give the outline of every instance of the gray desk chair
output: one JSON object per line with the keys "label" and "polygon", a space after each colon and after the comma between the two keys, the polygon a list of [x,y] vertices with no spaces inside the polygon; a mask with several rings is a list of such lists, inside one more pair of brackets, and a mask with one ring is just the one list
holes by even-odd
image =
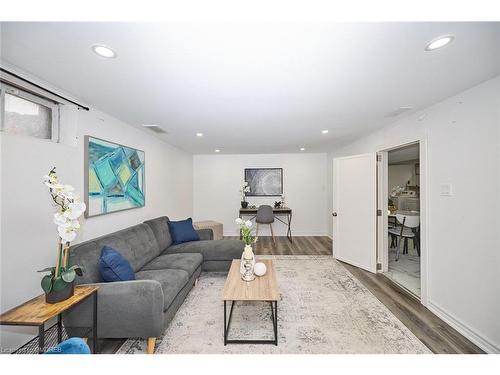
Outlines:
{"label": "gray desk chair", "polygon": [[260,205],[257,212],[256,219],[257,226],[256,231],[256,236],[258,236],[259,226],[259,224],[269,224],[272,236],[273,242],[275,245],[275,239],[272,224],[274,221],[274,216],[273,209],[271,206],[267,205]]}

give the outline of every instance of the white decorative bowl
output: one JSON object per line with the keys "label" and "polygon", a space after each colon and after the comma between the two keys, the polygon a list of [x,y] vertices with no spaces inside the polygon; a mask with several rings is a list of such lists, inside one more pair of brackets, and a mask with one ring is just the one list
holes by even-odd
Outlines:
{"label": "white decorative bowl", "polygon": [[258,276],[262,276],[266,274],[267,269],[265,264],[261,262],[259,262],[254,265],[254,274]]}

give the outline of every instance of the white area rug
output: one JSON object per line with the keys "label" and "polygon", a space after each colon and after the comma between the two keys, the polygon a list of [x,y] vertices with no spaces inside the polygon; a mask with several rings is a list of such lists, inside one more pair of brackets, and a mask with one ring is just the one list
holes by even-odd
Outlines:
{"label": "white area rug", "polygon": [[[223,302],[221,297],[226,275],[221,273],[202,273],[197,287],[192,290],[156,346],[156,354],[204,353],[230,353],[255,354],[276,353],[291,354],[304,353],[309,354],[324,353],[431,353],[428,349],[379,301],[339,263],[329,256],[260,256],[273,259],[283,300],[278,303],[279,345],[235,344],[223,345]],[[248,302],[235,304],[229,338],[238,339],[271,339],[273,334],[270,307],[268,303]],[[119,350],[119,354],[145,353],[146,344],[144,339],[128,339]]]}

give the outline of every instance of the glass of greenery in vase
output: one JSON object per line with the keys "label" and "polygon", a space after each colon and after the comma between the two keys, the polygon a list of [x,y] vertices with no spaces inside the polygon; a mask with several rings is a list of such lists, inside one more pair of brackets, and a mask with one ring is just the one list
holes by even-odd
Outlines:
{"label": "glass of greenery in vase", "polygon": [[251,281],[255,279],[254,269],[255,263],[255,257],[252,246],[258,239],[252,235],[252,223],[250,220],[244,221],[240,218],[236,218],[236,223],[239,227],[240,233],[243,241],[245,245],[244,250],[242,254],[240,265],[240,272],[241,276],[244,281]]}

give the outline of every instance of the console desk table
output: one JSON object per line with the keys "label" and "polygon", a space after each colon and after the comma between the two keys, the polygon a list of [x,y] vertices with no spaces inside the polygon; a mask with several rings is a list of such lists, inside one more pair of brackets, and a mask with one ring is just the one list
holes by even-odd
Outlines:
{"label": "console desk table", "polygon": [[[292,241],[291,221],[292,219],[292,209],[287,207],[281,208],[273,208],[273,212],[275,219],[281,222],[287,226],[287,237],[291,243]],[[255,219],[257,214],[258,209],[257,207],[253,208],[247,207],[249,208],[240,208],[239,213],[239,217],[241,218],[244,216],[251,216],[250,220]],[[282,219],[278,216],[285,216],[285,220]]]}

